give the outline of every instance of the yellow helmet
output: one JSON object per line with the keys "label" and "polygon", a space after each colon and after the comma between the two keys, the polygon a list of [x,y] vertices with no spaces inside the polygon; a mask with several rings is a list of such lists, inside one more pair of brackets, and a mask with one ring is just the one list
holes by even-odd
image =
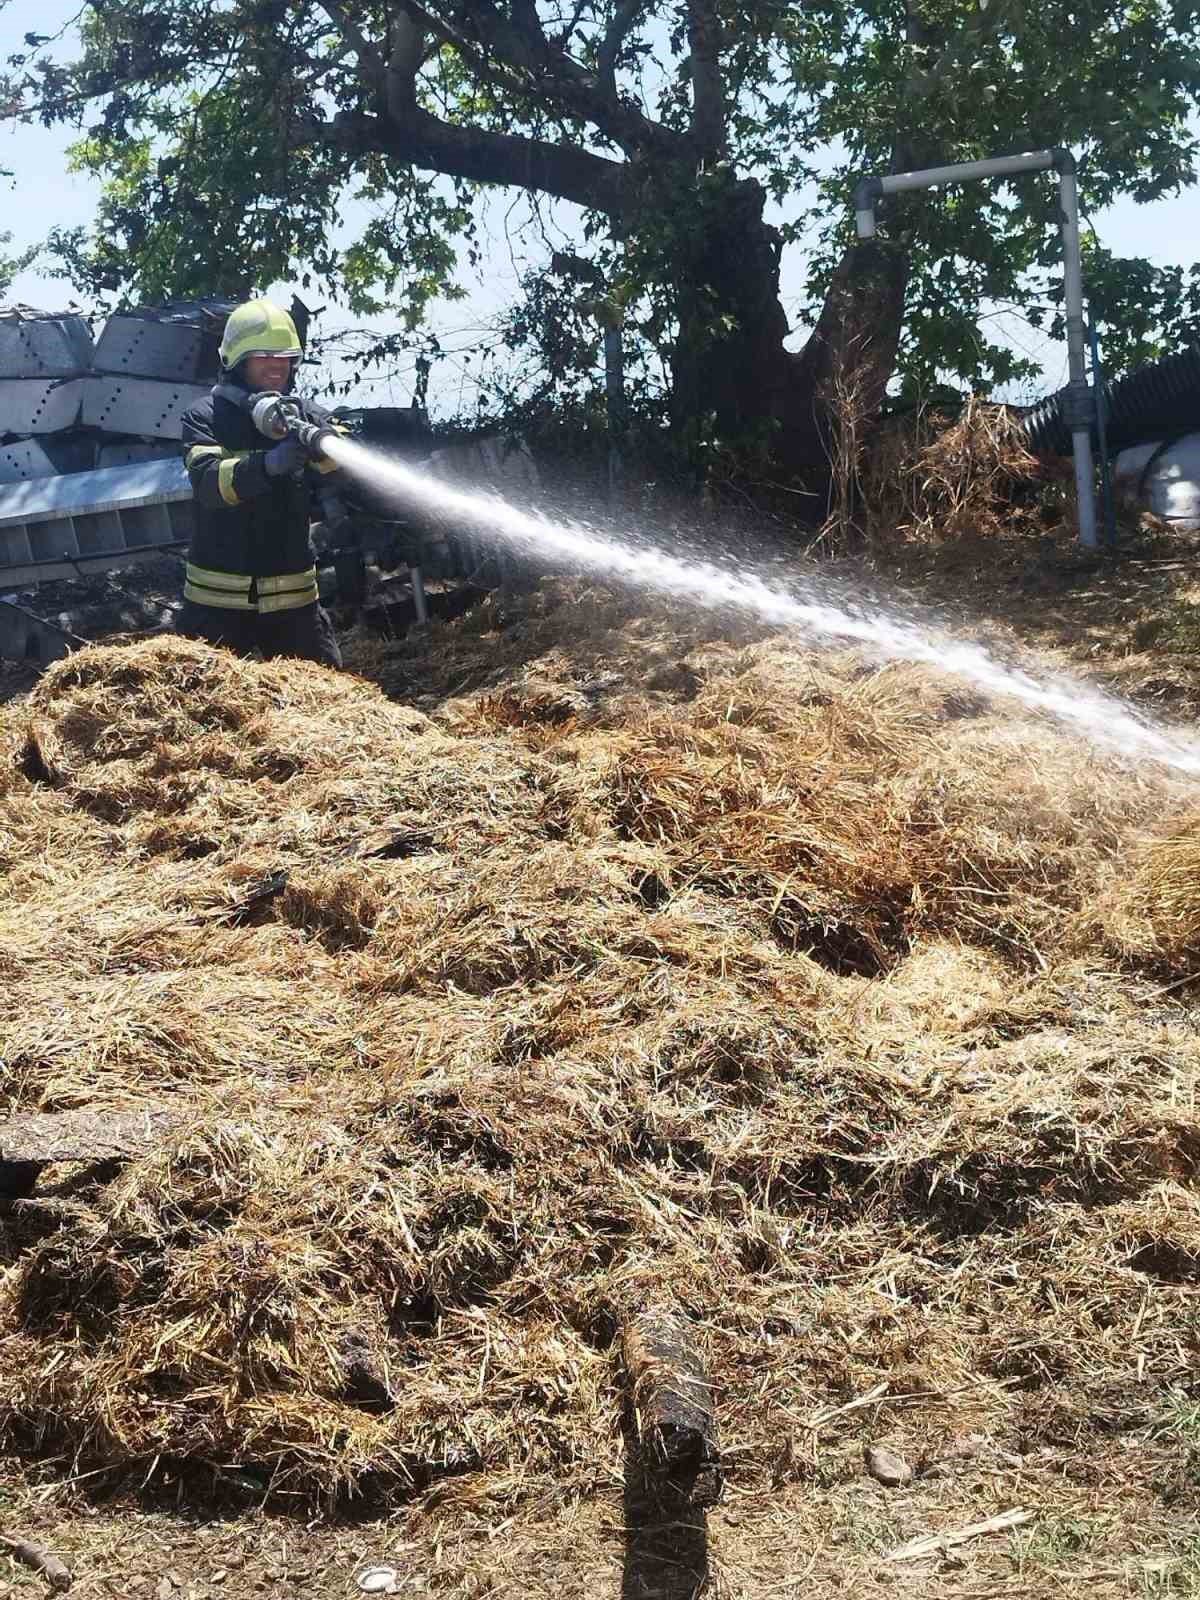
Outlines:
{"label": "yellow helmet", "polygon": [[264,298],[258,298],[237,306],[227,319],[219,350],[222,367],[228,372],[247,357],[254,355],[280,355],[299,360],[303,353],[296,327],[290,314]]}

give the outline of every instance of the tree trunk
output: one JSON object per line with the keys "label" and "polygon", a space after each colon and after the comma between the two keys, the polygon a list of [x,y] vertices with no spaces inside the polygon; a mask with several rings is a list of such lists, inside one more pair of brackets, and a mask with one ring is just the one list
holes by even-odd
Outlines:
{"label": "tree trunk", "polygon": [[834,388],[853,393],[864,416],[878,411],[893,370],[902,322],[908,263],[901,252],[871,243],[850,248],[835,271],[817,326],[801,354],[791,354],[782,347],[789,326],[779,298],[780,237],[763,219],[764,191],[756,181],[732,179],[722,190],[697,204],[692,229],[681,253],[678,300],[679,336],[673,359],[673,420],[682,442],[695,444],[713,422],[720,439],[763,453],[785,469],[819,480],[829,464],[830,397]]}

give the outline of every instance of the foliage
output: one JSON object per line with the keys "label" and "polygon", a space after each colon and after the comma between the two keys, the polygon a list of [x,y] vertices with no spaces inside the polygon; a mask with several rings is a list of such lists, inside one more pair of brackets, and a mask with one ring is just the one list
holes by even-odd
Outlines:
{"label": "foliage", "polygon": [[[39,250],[34,247],[19,253],[15,257],[7,255],[0,249],[0,297],[6,294],[13,280],[35,260]],[[0,233],[0,247],[10,244],[12,237],[10,233]]]}
{"label": "foliage", "polygon": [[[106,182],[96,227],[52,236],[61,272],[105,304],[170,294],[235,293],[281,280],[317,287],[362,316],[394,312],[412,335],[434,296],[461,292],[460,270],[480,262],[476,207],[481,186],[524,188],[568,209],[607,301],[623,313],[636,367],[656,372],[679,334],[680,286],[688,278],[716,339],[734,313],[704,276],[697,242],[736,180],[753,179],[784,213],[779,242],[808,246],[811,321],[850,237],[848,183],[852,172],[975,158],[1011,149],[1069,144],[1081,154],[1081,197],[1093,209],[1126,194],[1145,201],[1176,193],[1196,179],[1200,60],[1192,45],[1200,14],[1196,0],[929,0],[818,0],[801,8],[769,0],[690,0],[687,5],[580,0],[571,8],[528,0],[508,4],[362,0],[98,0],[84,8],[79,59],[61,65],[31,33],[0,79],[0,109],[79,125],[74,162]],[[892,204],[883,217],[888,238],[912,258],[899,367],[907,391],[924,393],[946,376],[979,390],[1027,373],[1030,365],[987,334],[986,305],[1012,306],[1036,325],[1058,331],[1060,263],[1053,182],[1034,176],[1004,187],[979,184]],[[1092,241],[1088,287],[1119,365],[1197,332],[1200,277],[1114,257]],[[598,335],[563,281],[532,280],[501,341],[543,358],[542,392],[575,402],[596,382]]]}

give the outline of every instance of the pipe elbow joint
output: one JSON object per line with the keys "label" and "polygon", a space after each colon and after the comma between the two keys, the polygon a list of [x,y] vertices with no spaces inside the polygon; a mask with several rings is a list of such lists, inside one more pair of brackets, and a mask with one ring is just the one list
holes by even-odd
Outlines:
{"label": "pipe elbow joint", "polygon": [[1077,162],[1073,151],[1066,147],[1054,147],[1051,152],[1053,170],[1060,175],[1077,173]]}
{"label": "pipe elbow joint", "polygon": [[855,212],[873,210],[884,194],[882,179],[878,176],[863,176],[856,184],[852,195]]}
{"label": "pipe elbow joint", "polygon": [[873,239],[876,231],[875,208],[883,193],[883,186],[880,177],[862,177],[855,186],[853,201],[858,239]]}

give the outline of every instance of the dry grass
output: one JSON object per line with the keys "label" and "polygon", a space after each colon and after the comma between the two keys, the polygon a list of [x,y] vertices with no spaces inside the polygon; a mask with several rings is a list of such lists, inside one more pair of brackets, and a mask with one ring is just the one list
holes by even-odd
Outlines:
{"label": "dry grass", "polygon": [[[930,410],[892,419],[872,435],[858,468],[862,505],[859,521],[874,542],[894,543],[897,538],[923,543],[952,544],[962,539],[1043,532],[1044,493],[1049,484],[1071,485],[1070,465],[1031,455],[1024,442],[1017,415],[1006,408],[970,399],[954,419]],[[1073,517],[1069,494],[1062,497],[1065,515]]]}
{"label": "dry grass", "polygon": [[[1147,998],[1191,961],[1200,923],[1191,798],[921,670],[807,655],[779,640],[674,620],[598,589],[555,582],[436,632],[424,652],[358,645],[358,663],[406,692],[418,667],[438,717],[397,705],[368,683],[302,665],[252,665],[180,640],[89,650],[51,670],[28,704],[6,709],[0,779],[0,1029],[7,1110],[167,1105],[176,1132],[116,1175],[60,1168],[48,1188],[73,1206],[9,1239],[0,1302],[4,1430],[15,1445],[137,1473],[239,1467],[301,1502],[429,1487],[493,1517],[532,1496],[561,1506],[621,1472],[621,1377],[613,1336],[629,1308],[667,1300],[700,1324],[736,1485],[823,1495],[859,1439],[864,1413],[838,1409],[874,1391],[871,1416],[916,1463],[950,1459],[973,1436],[1022,1456],[1069,1442],[1076,1457],[1122,1444],[1123,1501],[1176,1515],[1154,1430],[1193,1379],[1200,1226],[1196,1035],[1188,1009]],[[255,903],[249,891],[286,871],[286,888]]]}

